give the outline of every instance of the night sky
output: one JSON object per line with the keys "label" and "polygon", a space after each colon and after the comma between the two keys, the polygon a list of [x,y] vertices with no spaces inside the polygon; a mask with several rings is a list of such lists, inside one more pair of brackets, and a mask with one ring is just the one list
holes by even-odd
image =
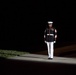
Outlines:
{"label": "night sky", "polygon": [[28,2],[24,1],[24,2],[22,1],[14,2],[16,1],[6,2],[8,1],[4,2],[1,2],[0,13],[1,22],[0,23],[0,49],[11,49],[18,50],[31,51],[31,52],[35,51],[39,51],[46,50],[46,44],[44,43],[44,39],[43,37],[45,28],[47,27],[47,22],[48,20],[52,20],[54,22],[53,26],[58,30],[58,36],[56,47],[60,47],[61,45],[65,44],[69,45],[70,43],[74,44],[76,41],[76,33],[75,35],[76,29],[76,3],[71,1],[50,1],[52,0],[48,1],[42,1],[32,0],[30,1],[26,1]]}

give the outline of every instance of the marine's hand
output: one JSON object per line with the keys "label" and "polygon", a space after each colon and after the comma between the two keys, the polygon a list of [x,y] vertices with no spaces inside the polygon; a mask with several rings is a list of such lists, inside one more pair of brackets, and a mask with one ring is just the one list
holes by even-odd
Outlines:
{"label": "marine's hand", "polygon": [[44,41],[45,43],[47,42],[45,41]]}
{"label": "marine's hand", "polygon": [[56,43],[56,41],[53,42]]}

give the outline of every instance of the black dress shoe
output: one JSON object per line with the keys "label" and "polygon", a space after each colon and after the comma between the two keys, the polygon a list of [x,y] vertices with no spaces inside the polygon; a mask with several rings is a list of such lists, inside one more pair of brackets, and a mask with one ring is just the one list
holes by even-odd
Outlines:
{"label": "black dress shoe", "polygon": [[49,58],[47,59],[53,60],[53,58]]}

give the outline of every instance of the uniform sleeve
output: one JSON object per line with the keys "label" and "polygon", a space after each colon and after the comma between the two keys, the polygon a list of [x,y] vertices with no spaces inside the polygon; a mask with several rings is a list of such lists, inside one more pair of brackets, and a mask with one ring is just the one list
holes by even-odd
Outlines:
{"label": "uniform sleeve", "polygon": [[46,37],[46,29],[44,32],[44,40]]}
{"label": "uniform sleeve", "polygon": [[55,28],[55,38],[57,38],[57,30]]}
{"label": "uniform sleeve", "polygon": [[46,29],[44,32],[44,39],[46,36]]}
{"label": "uniform sleeve", "polygon": [[44,32],[44,35],[46,35],[46,29]]}

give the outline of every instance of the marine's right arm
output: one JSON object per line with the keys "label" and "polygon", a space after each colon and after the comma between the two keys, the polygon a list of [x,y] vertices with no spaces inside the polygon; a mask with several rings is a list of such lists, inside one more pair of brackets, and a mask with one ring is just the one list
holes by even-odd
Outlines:
{"label": "marine's right arm", "polygon": [[44,41],[46,44],[46,29],[44,32]]}
{"label": "marine's right arm", "polygon": [[44,38],[46,38],[46,29],[44,32]]}

